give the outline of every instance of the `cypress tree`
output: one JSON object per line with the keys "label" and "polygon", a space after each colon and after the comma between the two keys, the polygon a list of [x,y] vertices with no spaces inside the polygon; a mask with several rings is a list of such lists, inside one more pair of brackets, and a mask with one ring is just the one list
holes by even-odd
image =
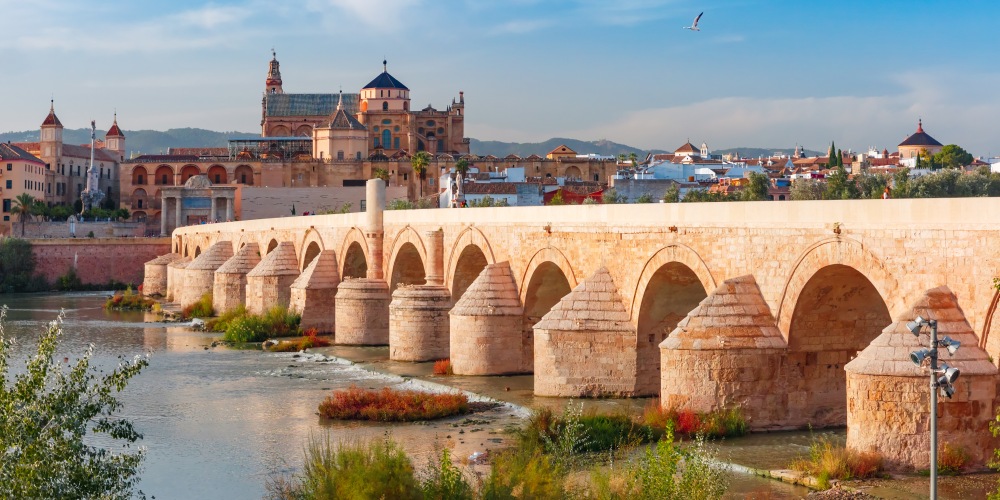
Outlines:
{"label": "cypress tree", "polygon": [[835,168],[837,165],[835,157],[836,151],[835,145],[833,141],[831,141],[831,145],[828,154],[828,168]]}

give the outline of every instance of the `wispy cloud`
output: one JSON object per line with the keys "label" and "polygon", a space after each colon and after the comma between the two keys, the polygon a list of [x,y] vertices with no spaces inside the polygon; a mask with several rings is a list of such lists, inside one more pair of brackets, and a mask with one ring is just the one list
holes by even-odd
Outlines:
{"label": "wispy cloud", "polygon": [[494,27],[487,32],[494,36],[510,34],[523,34],[533,32],[553,25],[552,20],[545,20],[540,19],[536,20],[514,20],[503,23]]}
{"label": "wispy cloud", "polygon": [[679,13],[679,8],[668,7],[676,0],[619,0],[611,2],[604,0],[578,0],[579,10],[594,21],[601,24],[622,25],[626,26],[673,17]]}
{"label": "wispy cloud", "polygon": [[746,37],[742,35],[738,34],[731,34],[727,35],[722,35],[714,37],[710,40],[714,43],[720,44],[724,44],[741,43],[746,41]]}
{"label": "wispy cloud", "polygon": [[413,8],[420,4],[420,0],[308,0],[306,5],[309,10],[319,13],[329,22],[336,22],[343,26],[347,26],[343,16],[362,23],[367,28],[382,31],[392,31],[402,26],[404,21],[410,18],[413,13]]}

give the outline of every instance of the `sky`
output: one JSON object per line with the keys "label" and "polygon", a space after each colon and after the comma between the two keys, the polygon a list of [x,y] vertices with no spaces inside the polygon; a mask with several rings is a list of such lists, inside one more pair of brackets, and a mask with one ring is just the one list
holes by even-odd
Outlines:
{"label": "sky", "polygon": [[[1000,155],[1000,141],[994,125],[1000,114],[999,40],[990,26],[1000,12],[1000,2],[891,1],[485,0],[306,0],[158,1],[0,0],[3,21],[0,31],[0,94],[5,97],[0,113],[0,131],[37,130],[53,97],[60,121],[68,128],[85,128],[93,118],[106,131],[116,110],[124,130],[190,127],[260,133],[260,99],[272,47],[278,52],[285,93],[357,92],[381,71],[384,57],[390,73],[409,87],[415,110],[430,104],[442,110],[463,90],[466,98],[466,136],[484,140],[535,142],[558,136],[586,140],[607,139],[641,148],[673,150],[688,140],[715,149],[738,147],[792,148],[797,144],[825,152],[832,140],[843,150],[893,149],[923,121],[925,130],[944,144],[957,143],[977,156]],[[702,11],[699,32],[683,29]]]}

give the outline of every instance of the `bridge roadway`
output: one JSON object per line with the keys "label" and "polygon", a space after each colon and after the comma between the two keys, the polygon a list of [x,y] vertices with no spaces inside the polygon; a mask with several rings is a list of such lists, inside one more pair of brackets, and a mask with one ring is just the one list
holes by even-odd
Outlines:
{"label": "bridge roadway", "polygon": [[[338,342],[389,344],[394,357],[414,360],[450,357],[457,374],[534,373],[538,395],[657,395],[668,389],[661,368],[673,354],[667,335],[685,335],[677,326],[709,296],[739,289],[744,299],[727,298],[735,308],[713,312],[748,318],[730,336],[767,337],[777,356],[761,355],[769,397],[741,394],[742,401],[720,395],[703,410],[725,404],[746,404],[757,428],[844,425],[848,417],[847,384],[844,366],[894,322],[907,320],[929,290],[944,286],[952,293],[975,339],[967,347],[992,360],[1000,359],[1000,335],[995,333],[998,296],[992,279],[1000,274],[1000,200],[990,198],[598,205],[381,211],[385,192],[378,181],[370,181],[366,213],[257,220],[183,227],[171,234],[176,270],[154,269],[153,276],[176,276],[166,287],[211,289],[211,262],[205,283],[176,263],[198,258],[217,244],[225,250],[215,258],[220,264],[247,244],[257,244],[262,261],[250,274],[267,274],[277,264],[266,256],[281,246],[286,274],[320,273],[307,267],[322,253],[337,292],[324,309]],[[726,367],[725,353],[691,367],[700,379],[715,380]],[[252,277],[247,279],[246,302],[252,302],[250,288],[259,289]],[[298,285],[308,296],[312,278],[304,277]],[[287,293],[278,291],[277,303],[288,303]],[[289,281],[271,280],[272,286],[285,287]],[[413,332],[400,332],[411,319]],[[759,411],[762,404],[779,410]]]}

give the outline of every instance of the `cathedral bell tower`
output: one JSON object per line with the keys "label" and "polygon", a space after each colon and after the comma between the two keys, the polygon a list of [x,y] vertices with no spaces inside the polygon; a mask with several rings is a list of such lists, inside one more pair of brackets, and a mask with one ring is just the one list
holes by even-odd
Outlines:
{"label": "cathedral bell tower", "polygon": [[266,80],[266,88],[265,92],[268,94],[283,94],[282,83],[279,66],[279,62],[276,58],[276,52],[272,48],[272,59],[269,64],[268,74]]}
{"label": "cathedral bell tower", "polygon": [[125,137],[117,123],[117,116],[115,112],[113,124],[106,134],[105,143],[106,150],[114,151],[118,155],[120,159],[119,161],[124,161]]}
{"label": "cathedral bell tower", "polygon": [[50,111],[41,125],[40,129],[40,146],[42,158],[48,163],[53,165],[57,165],[62,155],[63,137],[63,126],[54,111],[54,100],[50,102]]}

